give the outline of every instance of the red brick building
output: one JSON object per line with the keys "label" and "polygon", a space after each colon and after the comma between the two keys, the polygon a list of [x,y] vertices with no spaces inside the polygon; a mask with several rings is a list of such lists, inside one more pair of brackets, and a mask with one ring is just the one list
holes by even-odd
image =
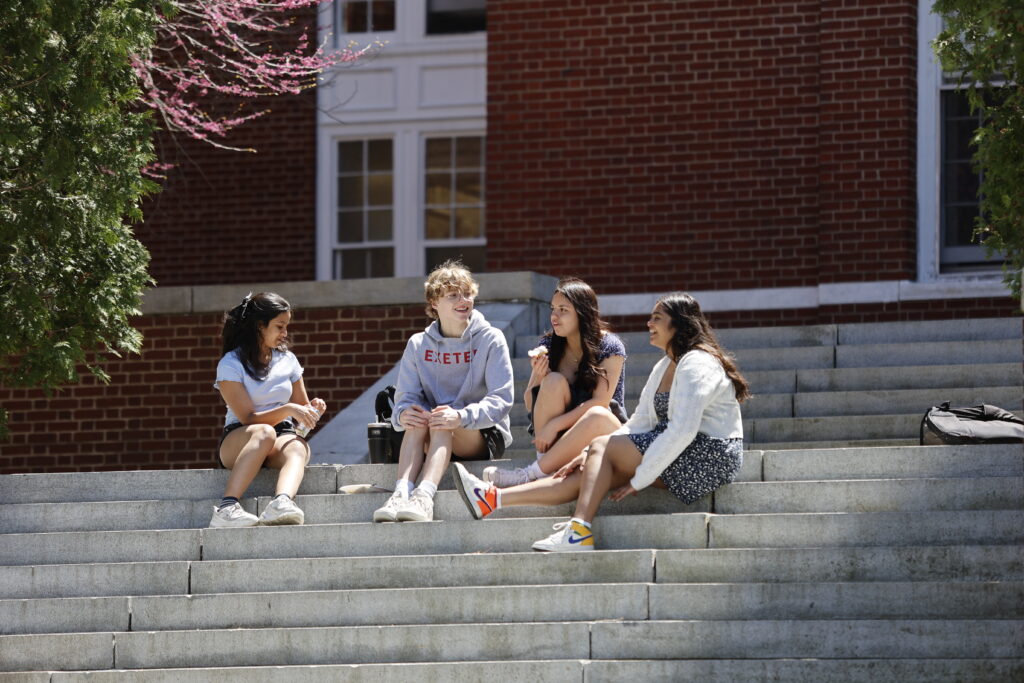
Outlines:
{"label": "red brick building", "polygon": [[[930,40],[939,30],[929,2],[844,0],[615,1],[339,0],[322,10],[335,44],[387,40],[375,57],[332,76],[315,92],[273,104],[273,113],[239,130],[232,144],[257,148],[257,155],[225,151],[189,141],[162,137],[162,158],[180,164],[168,174],[163,193],[149,201],[138,235],[152,253],[151,273],[172,299],[195,285],[236,285],[239,298],[252,283],[421,276],[437,261],[459,253],[479,272],[527,271],[581,275],[599,290],[603,311],[624,327],[633,325],[660,292],[682,288],[696,293],[718,326],[1014,315],[1015,309],[994,265],[969,238],[977,179],[968,162],[972,117],[930,57]],[[142,357],[113,365],[113,385],[73,387],[54,399],[0,388],[0,401],[11,408],[14,440],[0,448],[0,471],[209,465],[208,443],[216,436],[218,396],[209,388],[218,350],[219,314],[189,302],[153,308],[139,323],[148,340]],[[312,375],[339,409],[400,358],[403,340],[424,322],[414,301],[393,301],[383,308],[340,295],[297,314],[295,328]],[[338,360],[356,353],[371,359],[355,369]],[[50,426],[42,436],[30,427],[44,421]]]}

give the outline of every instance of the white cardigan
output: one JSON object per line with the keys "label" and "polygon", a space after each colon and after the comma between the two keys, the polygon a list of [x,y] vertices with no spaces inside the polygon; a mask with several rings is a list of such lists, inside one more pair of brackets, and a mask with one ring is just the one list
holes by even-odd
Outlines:
{"label": "white cardigan", "polygon": [[[670,391],[667,428],[651,444],[629,484],[638,491],[652,484],[661,474],[690,444],[698,432],[717,438],[743,438],[740,407],[735,395],[735,388],[719,361],[709,353],[699,350],[691,350],[682,357],[677,364]],[[654,406],[654,396],[671,360],[666,356],[655,365],[642,391],[636,411],[614,435],[648,432],[659,422]]]}

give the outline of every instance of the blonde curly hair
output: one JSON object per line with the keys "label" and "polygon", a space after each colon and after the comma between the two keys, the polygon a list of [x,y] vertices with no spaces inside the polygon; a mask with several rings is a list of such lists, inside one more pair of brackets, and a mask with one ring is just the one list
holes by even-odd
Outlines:
{"label": "blonde curly hair", "polygon": [[436,320],[438,317],[433,305],[448,292],[456,291],[475,299],[479,290],[479,286],[473,278],[470,270],[460,261],[456,259],[450,259],[443,263],[430,273],[424,285],[426,304],[425,310],[428,317]]}

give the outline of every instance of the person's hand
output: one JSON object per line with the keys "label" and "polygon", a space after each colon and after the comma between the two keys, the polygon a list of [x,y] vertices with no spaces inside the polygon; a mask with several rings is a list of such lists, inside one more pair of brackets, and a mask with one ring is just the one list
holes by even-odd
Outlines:
{"label": "person's hand", "polygon": [[424,409],[417,405],[412,405],[402,411],[398,422],[406,429],[423,428],[427,428],[429,423],[430,413]]}
{"label": "person's hand", "polygon": [[558,437],[558,428],[549,421],[543,428],[538,431],[533,441],[533,443],[537,451],[543,454],[554,444]]}
{"label": "person's hand", "polygon": [[314,398],[310,401],[310,405],[319,412],[319,416],[322,417],[326,411],[326,402],[319,398]]}
{"label": "person's hand", "polygon": [[563,479],[573,473],[574,471],[582,469],[585,463],[588,451],[585,448],[582,452],[556,471],[552,476],[557,479]]}
{"label": "person's hand", "polygon": [[314,408],[310,405],[301,405],[293,403],[289,404],[290,410],[290,414],[300,425],[311,429],[315,427],[319,416]]}
{"label": "person's hand", "polygon": [[534,381],[531,383],[535,385],[550,373],[550,368],[547,353],[542,353],[530,358],[531,370],[531,377]]}
{"label": "person's hand", "polygon": [[429,427],[433,429],[439,429],[454,430],[461,426],[461,417],[457,411],[445,405],[435,407],[429,414]]}
{"label": "person's hand", "polygon": [[610,492],[609,497],[611,501],[617,502],[622,500],[628,496],[637,494],[637,491],[629,484],[628,484]]}

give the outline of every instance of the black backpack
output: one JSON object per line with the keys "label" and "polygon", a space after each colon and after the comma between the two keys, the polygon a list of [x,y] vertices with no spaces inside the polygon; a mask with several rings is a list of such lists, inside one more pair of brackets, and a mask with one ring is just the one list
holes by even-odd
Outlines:
{"label": "black backpack", "polygon": [[377,423],[388,423],[389,445],[386,455],[386,462],[393,463],[398,462],[404,431],[397,431],[391,424],[391,418],[393,414],[396,388],[390,385],[378,393],[375,400],[375,411]]}
{"label": "black backpack", "polygon": [[1024,443],[1024,421],[1008,411],[987,404],[971,407],[951,408],[948,401],[938,406],[934,406],[927,411],[922,420],[920,430],[920,445]]}

